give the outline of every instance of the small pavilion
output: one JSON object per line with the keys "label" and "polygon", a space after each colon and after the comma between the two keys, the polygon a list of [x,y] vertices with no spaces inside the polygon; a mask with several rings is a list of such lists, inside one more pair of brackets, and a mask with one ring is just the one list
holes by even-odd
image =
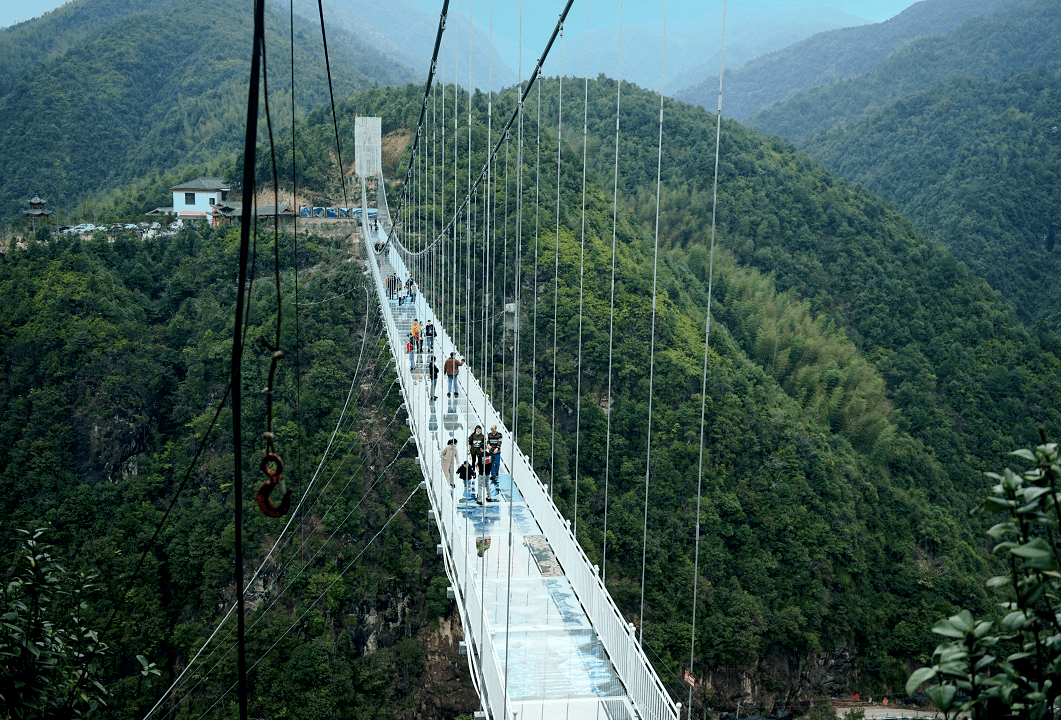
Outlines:
{"label": "small pavilion", "polygon": [[31,231],[36,231],[36,229],[44,224],[53,212],[44,208],[45,200],[36,195],[29,201],[29,209],[24,211],[24,214],[29,221]]}

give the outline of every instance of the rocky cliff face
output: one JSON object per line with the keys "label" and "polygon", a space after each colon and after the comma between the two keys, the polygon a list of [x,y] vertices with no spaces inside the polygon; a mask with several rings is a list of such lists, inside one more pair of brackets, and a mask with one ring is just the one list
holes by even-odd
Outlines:
{"label": "rocky cliff face", "polygon": [[766,714],[778,707],[803,703],[812,697],[820,695],[836,696],[849,692],[858,679],[857,659],[853,650],[843,644],[834,650],[800,657],[775,654],[763,659],[754,667],[721,666],[709,669],[697,678],[697,696],[714,710],[733,708],[739,702],[742,708]]}
{"label": "rocky cliff face", "polygon": [[466,657],[460,655],[458,645],[464,637],[456,607],[444,618],[425,624],[423,618],[424,592],[398,593],[382,596],[375,601],[359,603],[348,615],[357,617],[348,632],[363,658],[368,658],[406,638],[412,639],[420,651],[418,666],[403,668],[404,679],[394,678],[404,684],[403,693],[410,702],[394,708],[392,717],[402,720],[449,720],[461,714],[470,715],[479,707],[479,700],[473,685]]}

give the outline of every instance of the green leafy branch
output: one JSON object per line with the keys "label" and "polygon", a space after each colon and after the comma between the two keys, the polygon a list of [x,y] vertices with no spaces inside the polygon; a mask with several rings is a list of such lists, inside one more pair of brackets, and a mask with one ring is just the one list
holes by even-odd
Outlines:
{"label": "green leafy branch", "polygon": [[1011,454],[1034,463],[1033,467],[1019,474],[1007,468],[1002,474],[986,474],[997,483],[981,505],[982,511],[1009,515],[989,530],[990,537],[997,541],[994,551],[1008,559],[1009,573],[991,578],[987,584],[1008,594],[1000,606],[1006,614],[998,624],[990,620],[976,620],[967,609],[934,625],[933,632],[951,639],[935,648],[936,664],[918,669],[909,678],[906,688],[910,694],[924,682],[935,681],[925,690],[933,701],[949,718],[965,712],[976,718],[1052,718],[1061,692],[1061,617],[1059,613],[1061,551],[1061,509],[1058,502],[1058,486],[1061,479],[1061,457],[1056,443],[1048,443],[1041,429],[1044,443],[1033,450],[1020,449]]}

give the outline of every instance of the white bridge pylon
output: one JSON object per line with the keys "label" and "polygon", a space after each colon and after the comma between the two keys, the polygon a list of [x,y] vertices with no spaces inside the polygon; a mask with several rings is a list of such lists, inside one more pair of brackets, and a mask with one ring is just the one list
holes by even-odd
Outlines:
{"label": "white bridge pylon", "polygon": [[[681,705],[673,701],[640,646],[634,626],[627,623],[604,586],[597,569],[586,556],[537,475],[467,365],[459,369],[459,397],[446,397],[446,378],[442,371],[433,392],[427,369],[432,354],[441,372],[444,359],[457,348],[422,294],[401,306],[387,295],[385,277],[395,272],[404,281],[410,275],[393,241],[381,255],[374,252],[375,243],[385,243],[391,224],[380,177],[379,213],[375,231],[367,216],[367,201],[363,190],[361,220],[367,264],[376,288],[431,505],[430,516],[437,523],[441,538],[439,547],[462,622],[471,674],[486,717],[497,719],[608,718],[618,720],[678,718]],[[495,424],[503,436],[499,490],[489,490],[495,502],[476,505],[475,487],[465,488],[459,476],[453,489],[443,474],[440,455],[450,437],[457,440],[455,471],[467,454],[467,439],[477,424],[486,432]],[[434,323],[437,333],[433,351],[414,354],[412,365],[404,349],[413,318]],[[379,134],[358,139],[358,152],[379,153]],[[366,157],[365,168],[379,167]]]}

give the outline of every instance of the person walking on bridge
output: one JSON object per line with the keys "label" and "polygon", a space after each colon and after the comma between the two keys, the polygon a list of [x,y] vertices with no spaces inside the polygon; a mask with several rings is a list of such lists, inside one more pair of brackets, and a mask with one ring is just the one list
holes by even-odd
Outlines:
{"label": "person walking on bridge", "polygon": [[482,505],[484,500],[488,502],[493,502],[493,498],[489,494],[488,477],[485,473],[483,463],[485,444],[485,437],[482,432],[481,426],[476,425],[473,433],[468,437],[468,450],[472,468],[478,472],[478,480],[476,496],[478,504]]}
{"label": "person walking on bridge", "polygon": [[427,322],[423,333],[427,341],[427,352],[429,353],[433,352],[434,340],[436,336],[436,330],[430,318]]}
{"label": "person walking on bridge", "polygon": [[456,352],[451,352],[450,357],[445,360],[443,369],[447,379],[447,397],[451,396],[455,397],[459,396],[457,381],[459,369],[464,363],[464,359],[458,359]]}
{"label": "person walking on bridge", "polygon": [[428,362],[428,373],[431,385],[430,398],[431,402],[437,400],[436,390],[439,373],[439,369],[437,365],[435,356],[431,355]]}
{"label": "person walking on bridge", "polygon": [[483,461],[485,448],[485,436],[483,435],[481,426],[476,425],[473,433],[469,436],[468,443],[468,453],[470,457],[472,465],[476,468],[479,475],[484,475],[484,465]]}
{"label": "person walking on bridge", "polygon": [[499,489],[498,478],[501,462],[501,449],[503,436],[497,429],[497,425],[492,425],[490,433],[487,436],[487,451],[490,456],[490,478],[495,487]]}
{"label": "person walking on bridge", "polygon": [[422,328],[418,319],[414,318],[412,325],[412,332],[417,348],[418,353],[423,353]]}
{"label": "person walking on bridge", "polygon": [[441,454],[443,474],[451,489],[455,486],[454,474],[454,470],[453,466],[455,457],[457,453],[456,438],[450,438],[447,443],[445,448]]}

